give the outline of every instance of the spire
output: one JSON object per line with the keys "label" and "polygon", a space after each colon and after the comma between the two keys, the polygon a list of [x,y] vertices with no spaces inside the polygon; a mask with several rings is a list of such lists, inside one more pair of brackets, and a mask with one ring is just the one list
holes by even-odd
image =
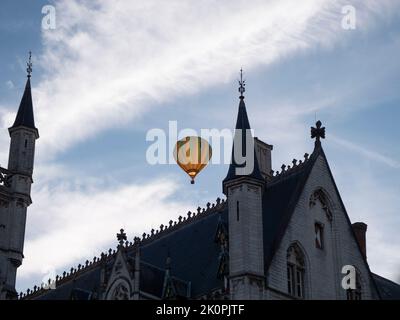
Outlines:
{"label": "spire", "polygon": [[[246,163],[242,164],[237,164],[234,158],[235,143],[242,143],[242,156],[246,158],[247,152],[246,147],[246,134],[250,134],[251,140],[254,145],[253,137],[251,135],[251,129],[247,114],[246,107],[243,94],[245,91],[245,80],[243,80],[243,74],[241,69],[239,84],[239,91],[241,95],[239,98],[240,99],[237,120],[235,130],[235,137],[233,146],[232,151],[232,157],[230,166],[226,177],[223,182],[224,183],[233,179],[243,177],[243,175],[238,175],[236,169],[245,167]],[[263,180],[261,173],[260,174],[257,158],[255,153],[255,149],[248,151],[254,153],[254,164],[252,173],[245,176],[250,177],[255,179]]]}
{"label": "spire", "polygon": [[22,126],[30,128],[37,130],[35,126],[34,119],[32,99],[31,91],[31,87],[30,80],[32,71],[31,52],[29,54],[29,59],[27,65],[27,80],[25,88],[19,107],[15,121],[13,125],[10,129]]}

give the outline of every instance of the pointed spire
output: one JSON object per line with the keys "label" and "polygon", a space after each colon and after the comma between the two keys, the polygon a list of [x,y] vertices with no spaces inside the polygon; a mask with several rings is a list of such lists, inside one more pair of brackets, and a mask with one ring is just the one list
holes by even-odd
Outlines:
{"label": "pointed spire", "polygon": [[34,120],[33,107],[31,91],[31,87],[30,80],[32,71],[31,52],[29,54],[29,59],[27,65],[27,80],[22,98],[19,107],[16,118],[14,123],[10,129],[22,126],[33,129],[37,131]]}
{"label": "pointed spire", "polygon": [[[246,135],[251,133],[251,129],[247,114],[246,107],[243,94],[245,91],[245,80],[243,80],[243,74],[242,69],[240,75],[241,77],[239,83],[239,92],[241,93],[238,112],[237,120],[235,130],[235,139],[232,150],[232,157],[230,166],[226,177],[223,182],[224,183],[231,180],[235,178],[243,177],[242,175],[238,175],[236,171],[237,168],[244,168],[246,164],[237,164],[234,157],[235,144],[238,142],[242,144],[242,156],[246,157],[247,153],[246,146]],[[259,180],[263,180],[261,173],[260,174],[257,158],[255,153],[255,149],[248,151],[254,153],[253,157],[254,161],[253,172],[246,176]],[[252,142],[254,144],[253,136],[251,136]]]}

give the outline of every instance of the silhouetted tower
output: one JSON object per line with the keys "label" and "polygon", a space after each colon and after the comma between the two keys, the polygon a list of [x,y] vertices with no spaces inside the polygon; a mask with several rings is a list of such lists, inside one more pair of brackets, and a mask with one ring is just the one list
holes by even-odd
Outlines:
{"label": "silhouetted tower", "polygon": [[11,138],[9,155],[8,170],[2,169],[3,182],[0,186],[4,193],[1,198],[1,203],[0,210],[1,214],[0,221],[0,298],[5,299],[9,299],[16,298],[15,284],[17,268],[22,264],[27,207],[32,203],[30,194],[31,190],[33,168],[34,164],[35,142],[39,137],[38,129],[35,127],[31,91],[31,78],[32,66],[30,53],[27,71],[27,80],[25,88],[14,124],[8,129]]}
{"label": "silhouetted tower", "polygon": [[232,153],[232,159],[227,176],[223,182],[223,191],[227,198],[229,217],[229,267],[230,289],[232,299],[262,299],[264,284],[264,264],[262,214],[262,198],[265,182],[260,172],[254,146],[254,140],[252,136],[243,95],[245,84],[241,74],[241,79],[239,83],[240,101]]}

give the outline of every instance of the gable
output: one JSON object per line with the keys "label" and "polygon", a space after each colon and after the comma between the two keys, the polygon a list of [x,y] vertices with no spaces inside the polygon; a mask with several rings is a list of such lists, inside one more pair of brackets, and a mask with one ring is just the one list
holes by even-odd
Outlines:
{"label": "gable", "polygon": [[106,289],[105,298],[108,299],[122,299],[129,300],[133,292],[133,282],[132,275],[130,269],[131,269],[126,260],[124,252],[125,248],[120,248],[117,253],[107,285]]}
{"label": "gable", "polygon": [[267,270],[284,234],[302,191],[305,183],[312,168],[315,159],[312,156],[308,161],[294,168],[290,171],[276,178],[272,181],[267,183],[265,191],[263,195],[262,203],[263,211],[263,236],[264,258],[265,269]]}
{"label": "gable", "polygon": [[[361,272],[364,283],[365,297],[376,295],[376,291],[371,292],[370,287],[375,288],[368,265],[361,253],[358,243],[355,238],[348,215],[341,199],[322,148],[311,156],[309,167],[301,173],[294,175],[280,186],[275,186],[276,191],[272,192],[269,197],[277,196],[282,197],[279,193],[286,189],[293,193],[286,195],[286,203],[281,208],[272,206],[273,210],[280,211],[281,215],[268,213],[268,203],[265,203],[264,213],[264,230],[268,230],[272,233],[274,227],[279,226],[274,239],[266,249],[271,251],[266,253],[266,266],[267,274],[271,277],[270,282],[272,286],[285,292],[287,288],[286,275],[281,271],[286,269],[286,250],[294,241],[298,241],[305,252],[308,262],[308,270],[314,270],[314,274],[309,275],[308,283],[313,286],[315,296],[319,298],[328,298],[345,297],[340,285],[342,277],[341,270],[343,265],[353,264]],[[315,225],[317,221],[325,226],[326,248],[322,250],[316,248],[315,241]],[[325,205],[318,200],[312,205],[309,200],[316,190],[324,190],[329,199],[330,207],[330,212],[326,211]],[[276,221],[267,220],[272,215]],[[276,276],[277,272],[281,273],[280,277]],[[285,200],[281,200],[283,204]]]}

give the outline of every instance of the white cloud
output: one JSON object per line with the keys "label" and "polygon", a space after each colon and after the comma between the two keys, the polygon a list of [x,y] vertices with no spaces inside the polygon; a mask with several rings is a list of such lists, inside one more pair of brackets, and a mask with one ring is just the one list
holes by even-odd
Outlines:
{"label": "white cloud", "polygon": [[[339,38],[342,2],[306,0],[293,6],[293,1],[253,1],[251,5],[245,0],[230,1],[228,6],[225,2],[210,0],[200,2],[164,1],[148,1],[144,4],[136,1],[68,1],[57,2],[57,30],[43,31],[44,54],[38,58],[45,71],[43,80],[35,85],[34,96],[38,126],[42,134],[41,144],[46,151],[40,153],[39,157],[48,157],[90,137],[105,129],[125,124],[150,108],[144,108],[155,101],[161,103],[178,95],[193,93],[211,85],[230,80],[242,64],[247,70],[257,66],[270,63],[290,53],[320,45],[330,46]],[[358,0],[359,10],[368,15],[368,6]]]}
{"label": "white cloud", "polygon": [[[71,181],[69,169],[53,162],[46,162],[54,155],[107,129],[128,124],[153,107],[180,96],[197,92],[215,84],[231,81],[242,65],[247,70],[272,63],[290,54],[320,46],[330,47],[340,39],[340,7],[349,1],[331,1],[305,0],[295,5],[290,0],[272,1],[259,0],[251,2],[240,0],[227,2],[208,0],[199,2],[165,1],[92,1],[62,0],[57,3],[57,29],[43,32],[44,54],[36,58],[43,68],[43,77],[39,83],[33,76],[35,115],[41,137],[38,143],[35,177],[40,177],[41,182],[33,188],[34,203],[29,209],[24,263],[19,270],[18,279],[19,283],[38,277],[45,266],[51,265],[58,271],[98,254],[107,247],[120,227],[124,227],[130,236],[147,231],[186,211],[188,205],[168,199],[179,186],[168,180],[152,181],[147,184],[116,185],[103,179],[84,176]],[[284,111],[273,108],[274,116],[268,123],[269,133],[275,133],[271,140],[279,141],[283,138],[281,129],[285,123],[300,130],[299,116],[322,106],[315,104],[297,114],[298,106],[288,106]],[[357,6],[362,28],[378,11],[387,16],[387,7],[395,1],[382,1],[382,6],[372,6],[373,1],[353,1]],[[294,145],[287,154],[300,156],[306,147],[297,138],[288,138]],[[0,116],[3,129],[11,124],[16,114],[4,110]],[[253,115],[259,122],[264,121],[261,116]],[[386,159],[374,157],[379,161],[390,162]],[[328,98],[325,105],[333,105]]]}
{"label": "white cloud", "polygon": [[29,209],[26,239],[24,251],[25,258],[23,264],[18,271],[18,282],[32,287],[34,281],[40,282],[45,271],[50,267],[61,274],[63,270],[100,254],[103,251],[116,244],[115,234],[123,227],[126,231],[130,242],[134,236],[139,236],[144,232],[149,232],[150,228],[158,229],[162,222],[165,226],[169,220],[176,220],[179,215],[183,215],[189,207],[182,202],[174,201],[170,199],[178,187],[172,180],[154,180],[144,184],[114,185],[105,180],[94,179],[83,182],[79,179],[68,179],[60,168],[52,168],[47,174],[48,178],[52,175],[55,180],[61,178],[63,182],[51,186],[47,178],[44,183],[34,187],[33,192],[35,196],[34,202]]}

